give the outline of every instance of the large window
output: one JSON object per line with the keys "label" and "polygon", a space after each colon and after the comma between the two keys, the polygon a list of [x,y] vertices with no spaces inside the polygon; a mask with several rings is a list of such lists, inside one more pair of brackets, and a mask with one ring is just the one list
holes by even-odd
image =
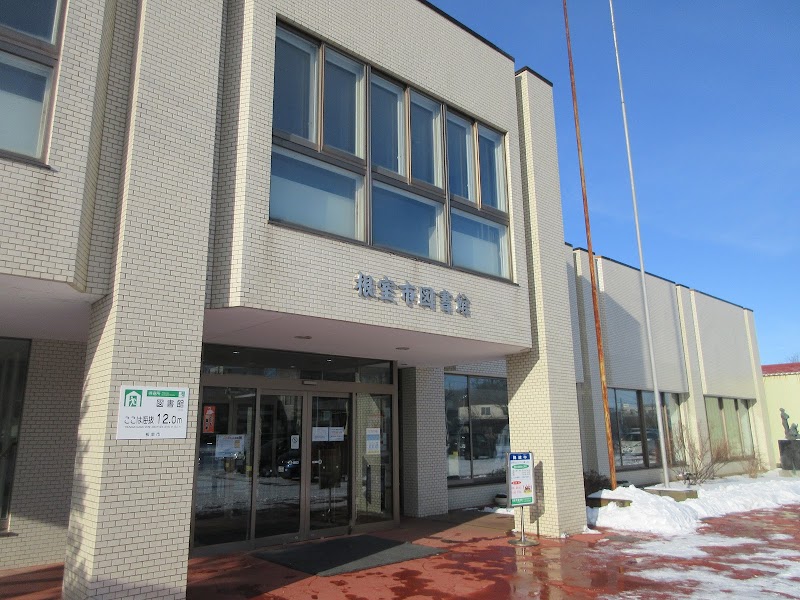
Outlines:
{"label": "large window", "polygon": [[670,458],[670,464],[674,465],[685,464],[686,459],[685,452],[685,435],[683,423],[682,410],[682,406],[684,402],[684,398],[681,394],[673,393],[662,393],[664,412],[667,435],[667,451]]}
{"label": "large window", "polygon": [[276,38],[272,165],[269,220],[274,223],[289,224],[475,272],[510,279],[510,251],[504,135],[420,91],[377,73],[369,66],[298,32],[279,25]]}
{"label": "large window", "polygon": [[0,532],[9,528],[11,497],[17,451],[25,385],[27,376],[28,360],[30,342],[26,340],[0,338]]}
{"label": "large window", "polygon": [[754,449],[749,410],[752,404],[751,400],[717,397],[705,397],[706,410],[710,441],[712,449],[726,448],[729,457],[734,459],[753,456]]}
{"label": "large window", "polygon": [[621,468],[646,468],[658,466],[661,462],[655,399],[653,393],[649,391],[608,388],[609,407],[611,415],[612,435],[617,466]]}
{"label": "large window", "polygon": [[448,480],[452,483],[487,483],[505,480],[506,453],[510,450],[507,383],[506,379],[445,374]]}
{"label": "large window", "polygon": [[0,151],[41,160],[45,156],[46,136],[53,76],[58,59],[58,36],[61,8],[60,0],[40,0],[12,1],[0,1],[0,116]]}

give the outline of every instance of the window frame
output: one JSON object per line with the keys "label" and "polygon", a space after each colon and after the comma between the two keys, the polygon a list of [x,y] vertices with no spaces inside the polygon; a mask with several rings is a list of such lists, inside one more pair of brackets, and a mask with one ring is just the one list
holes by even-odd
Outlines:
{"label": "window frame", "polygon": [[[472,449],[474,429],[472,415],[472,404],[470,396],[471,384],[471,379],[492,379],[505,381],[506,385],[506,406],[505,415],[509,424],[506,426],[510,429],[510,418],[508,406],[508,381],[507,377],[502,377],[454,372],[444,372],[445,378],[450,377],[463,377],[466,381],[466,394],[467,421],[470,438],[470,455],[469,459],[470,467],[470,477],[466,478],[447,476],[447,484],[448,488],[455,488],[471,486],[490,485],[495,485],[507,482],[507,475],[491,477],[475,477],[473,462],[476,459],[472,457]],[[448,445],[449,445],[450,433],[447,429],[447,422],[445,422],[446,432]],[[446,448],[445,456],[449,458]],[[445,402],[445,412],[447,410]],[[505,466],[505,456],[504,461]]]}
{"label": "window frame", "polygon": [[53,26],[53,41],[49,42],[37,37],[0,24],[0,51],[31,61],[50,69],[51,74],[43,102],[39,134],[40,138],[40,150],[37,157],[0,148],[0,159],[6,159],[39,166],[47,166],[49,158],[56,99],[64,34],[66,23],[67,0],[57,0]]}
{"label": "window frame", "polygon": [[[614,450],[616,469],[620,471],[630,471],[661,468],[664,457],[660,458],[662,462],[657,461],[651,464],[650,457],[650,442],[647,433],[647,427],[645,419],[645,411],[644,392],[653,395],[656,410],[663,410],[663,401],[659,407],[652,390],[638,390],[627,388],[618,388],[608,387],[609,392],[614,391],[614,411],[617,417],[617,439],[612,439]],[[616,394],[618,390],[624,392],[632,392],[636,394],[636,401],[639,430],[642,447],[642,465],[622,465],[622,438]],[[656,453],[660,452],[660,445],[656,438]],[[615,450],[619,446],[619,455]]]}
{"label": "window frame", "polygon": [[[11,473],[11,479],[8,489],[8,496],[6,500],[8,504],[7,513],[5,517],[2,516],[2,507],[0,507],[0,536],[7,534],[11,529],[10,527],[13,515],[12,512],[12,504],[15,479],[18,474],[16,470],[16,462],[18,458],[18,450],[25,410],[25,400],[28,382],[31,370],[31,355],[33,343],[31,339],[8,337],[0,337],[0,344],[4,341],[10,341],[23,343],[27,343],[27,352],[22,372],[20,378],[21,382],[18,390],[19,396],[20,412],[18,420],[16,424],[17,428],[17,448],[14,452]],[[0,486],[5,485],[5,481],[0,481]]]}
{"label": "window frame", "polygon": [[[386,252],[396,254],[507,283],[514,283],[513,268],[512,235],[510,224],[509,177],[503,172],[505,211],[480,204],[480,185],[479,128],[484,128],[499,135],[504,163],[508,169],[506,134],[491,126],[449,106],[443,101],[380,70],[326,41],[315,38],[279,20],[276,29],[297,37],[316,47],[317,135],[313,141],[275,127],[273,123],[272,145],[296,151],[339,168],[349,169],[364,175],[363,240],[345,238],[296,223],[268,219],[269,223],[333,237]],[[441,233],[443,250],[439,259],[416,255],[373,244],[373,227],[372,190],[375,182],[394,187],[401,193],[408,193],[442,204]],[[324,134],[325,112],[324,90],[327,52],[331,52],[347,60],[363,66],[361,109],[357,116],[362,121],[360,138],[356,144],[357,150],[361,146],[363,156],[358,156],[326,144]],[[497,223],[507,228],[500,262],[507,266],[505,277],[454,265],[452,258],[451,208]],[[372,88],[373,84],[384,87],[388,84],[400,92],[403,115],[397,122],[403,127],[398,132],[399,172],[372,162]],[[439,186],[412,177],[412,155],[411,122],[412,98],[419,98],[438,108],[438,124],[435,143],[434,154],[438,153]],[[470,125],[472,138],[471,159],[475,202],[449,193],[449,167],[447,153],[447,124],[450,113]]]}
{"label": "window frame", "polygon": [[[704,397],[704,402],[706,413],[706,428],[709,438],[709,443],[713,445],[708,414],[709,408],[709,400],[716,400],[716,408],[724,437],[724,442],[727,446],[730,460],[735,461],[751,459],[756,453],[755,440],[753,433],[753,421],[749,412],[756,400],[734,397],[709,395]],[[731,454],[730,433],[724,404],[729,400],[733,405],[733,410],[736,420],[736,428],[739,433],[739,443],[742,449],[740,454]],[[749,446],[752,450],[749,454],[745,452],[746,447],[742,425],[741,409],[747,412],[749,431]]]}

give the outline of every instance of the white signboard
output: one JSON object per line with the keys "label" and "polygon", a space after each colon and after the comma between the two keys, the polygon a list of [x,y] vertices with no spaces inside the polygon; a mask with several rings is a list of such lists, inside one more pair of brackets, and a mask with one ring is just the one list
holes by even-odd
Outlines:
{"label": "white signboard", "polygon": [[189,388],[167,388],[133,385],[121,387],[116,439],[185,439],[187,435],[189,392]]}
{"label": "white signboard", "polygon": [[344,427],[329,427],[329,441],[344,441]]}
{"label": "white signboard", "polygon": [[532,452],[512,452],[508,454],[507,467],[508,507],[512,507],[530,505],[535,503],[534,473],[533,470],[533,456]]}
{"label": "white signboard", "polygon": [[312,427],[312,442],[329,441],[329,427]]}
{"label": "white signboard", "polygon": [[248,445],[247,435],[243,434],[238,434],[234,435],[216,435],[215,458],[238,458],[243,456]]}
{"label": "white signboard", "polygon": [[291,435],[290,438],[290,449],[291,449],[295,450],[300,448],[300,436],[298,435]]}
{"label": "white signboard", "polygon": [[366,455],[380,455],[381,439],[381,433],[380,428],[366,428]]}

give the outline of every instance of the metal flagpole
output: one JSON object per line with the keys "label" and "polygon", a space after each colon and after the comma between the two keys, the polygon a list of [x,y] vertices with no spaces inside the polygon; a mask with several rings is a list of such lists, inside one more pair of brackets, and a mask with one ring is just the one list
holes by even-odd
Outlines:
{"label": "metal flagpole", "polygon": [[568,19],[567,0],[563,0],[563,6],[572,96],[578,156],[586,234],[593,308],[601,390],[601,394],[603,406],[609,466],[609,477],[612,490],[617,486],[615,458],[613,445],[608,396],[601,325],[600,320],[595,262],[592,244],[587,193],[585,177],[575,81]]}
{"label": "metal flagpole", "polygon": [[[662,412],[662,404],[658,384],[656,364],[655,360],[650,317],[646,284],[646,277],[639,226],[638,211],[627,119],[615,23],[613,7],[613,0],[609,0],[613,36],[620,94],[629,173],[638,251],[640,266],[640,276],[644,307],[646,329],[650,362],[653,382],[659,438],[664,486],[669,487],[670,482],[668,468]],[[646,431],[644,437],[641,439],[646,439]]]}

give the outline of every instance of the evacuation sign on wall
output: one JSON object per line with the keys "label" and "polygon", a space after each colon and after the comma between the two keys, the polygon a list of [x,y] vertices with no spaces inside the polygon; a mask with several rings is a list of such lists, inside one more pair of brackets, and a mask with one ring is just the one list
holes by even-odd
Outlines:
{"label": "evacuation sign on wall", "polygon": [[508,490],[507,495],[508,503],[508,507],[522,506],[534,504],[535,500],[534,475],[533,468],[533,456],[532,452],[513,452],[508,454],[507,469],[507,484]]}
{"label": "evacuation sign on wall", "polygon": [[185,439],[187,434],[189,388],[158,388],[133,385],[134,386],[123,386],[120,391],[120,400],[116,439]]}

